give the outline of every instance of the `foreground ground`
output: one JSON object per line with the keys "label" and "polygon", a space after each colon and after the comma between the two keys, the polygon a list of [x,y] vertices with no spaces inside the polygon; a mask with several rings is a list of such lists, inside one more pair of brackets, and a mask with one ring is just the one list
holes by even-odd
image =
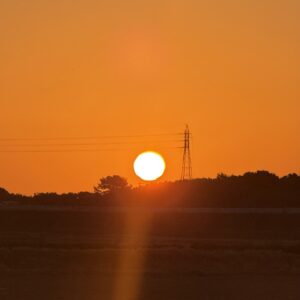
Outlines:
{"label": "foreground ground", "polygon": [[120,212],[42,211],[0,210],[0,299],[56,300],[83,299],[126,300],[205,299],[209,300],[238,299],[300,299],[300,244],[299,237],[300,221],[298,215],[212,214],[199,213],[191,215],[184,213],[164,212],[156,213],[136,211]]}

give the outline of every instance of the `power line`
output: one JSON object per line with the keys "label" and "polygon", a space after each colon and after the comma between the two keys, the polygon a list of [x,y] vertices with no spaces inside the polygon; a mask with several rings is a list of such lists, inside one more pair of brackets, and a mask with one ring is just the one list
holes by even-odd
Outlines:
{"label": "power line", "polygon": [[183,134],[181,133],[157,133],[153,134],[142,134],[130,135],[126,135],[96,136],[81,136],[75,137],[77,136],[71,137],[35,137],[37,138],[31,137],[22,137],[4,138],[0,138],[0,141],[44,141],[49,141],[70,140],[95,140],[104,139],[125,138],[134,138],[147,137],[168,136],[178,136]]}
{"label": "power line", "polygon": [[150,140],[151,141],[138,141],[118,142],[102,142],[94,143],[90,142],[84,143],[53,143],[33,144],[10,144],[8,143],[4,144],[0,144],[0,147],[48,147],[48,146],[52,147],[57,146],[57,147],[74,146],[90,146],[111,145],[115,145],[138,144],[151,143],[153,144],[174,142],[178,143],[183,141],[181,140],[158,140],[154,141]]}
{"label": "power line", "polygon": [[[183,141],[179,138],[183,133],[172,133],[158,133],[146,134],[124,135],[85,136],[69,137],[22,137],[0,138],[0,153],[56,153],[79,152],[92,152],[115,151],[125,151],[133,147],[141,146],[150,148],[171,149],[182,149],[176,144]],[[170,137],[167,139],[149,139],[151,140],[144,139],[151,137]],[[125,146],[120,148],[118,145]],[[174,144],[169,146],[168,143]]]}
{"label": "power line", "polygon": [[61,153],[78,152],[94,152],[111,151],[115,151],[126,150],[124,149],[55,149],[51,150],[0,150],[0,153]]}
{"label": "power line", "polygon": [[[57,149],[47,150],[49,149],[43,150],[0,150],[0,153],[61,153],[80,152],[94,152],[113,151],[125,151],[131,148],[114,148],[112,149]],[[182,149],[182,147],[159,147],[162,149]]]}

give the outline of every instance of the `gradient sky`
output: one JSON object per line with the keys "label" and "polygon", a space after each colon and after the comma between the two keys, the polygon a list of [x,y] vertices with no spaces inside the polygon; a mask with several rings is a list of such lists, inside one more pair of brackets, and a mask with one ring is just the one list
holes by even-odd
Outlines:
{"label": "gradient sky", "polygon": [[[185,124],[189,124],[193,134],[192,155],[194,177],[214,176],[218,173],[239,174],[250,170],[267,169],[280,175],[299,171],[300,163],[300,100],[300,0],[217,0],[203,1],[153,0],[149,1],[117,0],[0,0],[0,138],[78,137],[145,134],[183,131]],[[68,153],[7,153],[2,151],[9,149],[31,149],[28,145],[20,148],[20,144],[47,143],[49,141],[0,141],[0,185],[12,192],[31,194],[35,192],[50,191],[64,192],[69,191],[90,190],[101,176],[116,174],[124,176],[134,185],[138,182],[133,173],[132,164],[134,157],[142,150],[154,149],[160,151],[166,158],[168,168],[163,180],[176,179],[180,176],[181,150],[172,148],[176,143],[172,141],[152,144],[152,140],[175,139],[171,137],[156,137],[140,144],[138,139],[132,139],[133,143],[115,147],[118,151]]]}

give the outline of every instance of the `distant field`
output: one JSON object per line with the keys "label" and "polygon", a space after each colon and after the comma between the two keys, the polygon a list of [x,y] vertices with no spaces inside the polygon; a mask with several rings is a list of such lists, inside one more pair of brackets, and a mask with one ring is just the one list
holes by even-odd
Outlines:
{"label": "distant field", "polygon": [[[245,214],[247,215],[211,213],[190,214],[174,212],[145,212],[40,211],[0,211],[0,299],[49,300],[55,299],[67,300],[72,299],[99,300],[163,300],[206,299],[210,300],[229,299],[275,299],[300,299],[300,244],[299,235],[300,221],[298,216]],[[123,294],[123,290],[131,290],[130,296]]]}
{"label": "distant field", "polygon": [[138,217],[145,219],[148,227],[147,231],[147,235],[160,236],[205,238],[230,239],[271,239],[296,240],[300,239],[300,215],[296,212],[281,213],[277,208],[270,212],[255,212],[251,210],[240,209],[244,212],[240,212],[235,209],[231,212],[227,208],[222,214],[222,209],[212,209],[208,212],[207,209],[157,209],[153,210],[131,209],[113,209],[73,208],[50,208],[41,206],[32,208],[20,208],[0,209],[0,232],[27,232],[40,233],[42,237],[52,233],[75,234],[115,234],[119,235],[127,233],[127,223],[129,218],[134,219]]}

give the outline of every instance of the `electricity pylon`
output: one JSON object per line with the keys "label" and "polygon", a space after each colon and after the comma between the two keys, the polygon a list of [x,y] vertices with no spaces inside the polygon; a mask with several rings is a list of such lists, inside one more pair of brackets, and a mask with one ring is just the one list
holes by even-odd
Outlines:
{"label": "electricity pylon", "polygon": [[190,143],[191,133],[190,133],[188,125],[187,124],[184,133],[184,138],[183,157],[182,167],[181,176],[181,180],[188,180],[192,179],[192,166],[190,150]]}

